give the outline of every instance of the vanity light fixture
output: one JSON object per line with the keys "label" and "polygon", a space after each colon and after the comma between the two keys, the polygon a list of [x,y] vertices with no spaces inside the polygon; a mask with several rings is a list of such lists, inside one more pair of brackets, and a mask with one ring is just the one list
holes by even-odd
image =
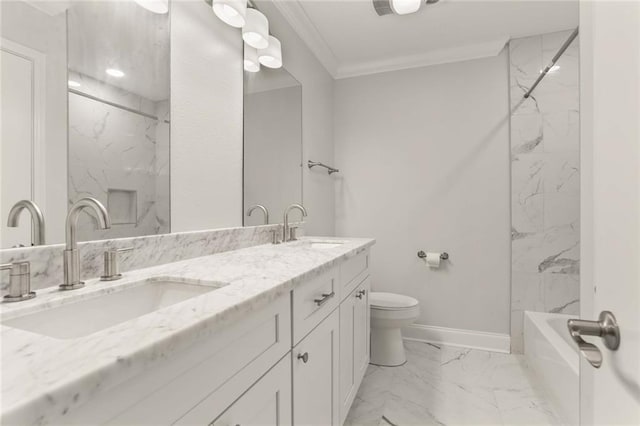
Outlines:
{"label": "vanity light fixture", "polygon": [[256,48],[250,46],[245,43],[244,48],[244,70],[248,72],[252,72],[252,73],[260,71],[260,63],[258,59],[258,52]]}
{"label": "vanity light fixture", "polygon": [[78,82],[73,80],[68,80],[68,86],[72,88],[76,88],[81,86],[82,85]]}
{"label": "vanity light fixture", "polygon": [[104,71],[107,73],[107,74],[113,77],[120,78],[124,76],[125,74],[124,72],[118,69],[113,68],[109,68]]}
{"label": "vanity light fixture", "polygon": [[267,47],[263,49],[258,49],[258,58],[260,63],[266,67],[276,69],[282,67],[283,62],[282,57],[281,43],[277,38],[273,36],[269,36],[269,42]]}
{"label": "vanity light fixture", "polygon": [[168,0],[134,0],[136,3],[145,9],[157,14],[164,14],[168,13],[169,7]]}
{"label": "vanity light fixture", "polygon": [[212,7],[214,12],[221,20],[229,25],[237,28],[241,28],[245,25],[247,9],[247,0],[212,0]]}
{"label": "vanity light fixture", "polygon": [[242,30],[242,35],[243,39],[248,45],[258,49],[263,49],[267,47],[269,43],[268,36],[269,38],[269,26],[267,17],[256,9],[250,8],[246,10],[245,24]]}

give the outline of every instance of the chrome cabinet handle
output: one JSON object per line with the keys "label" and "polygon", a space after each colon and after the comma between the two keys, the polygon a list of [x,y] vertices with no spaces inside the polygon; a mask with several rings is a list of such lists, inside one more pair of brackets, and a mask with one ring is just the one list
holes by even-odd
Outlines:
{"label": "chrome cabinet handle", "polygon": [[356,292],[356,296],[358,299],[362,299],[362,297],[366,294],[366,290],[364,289],[363,289]]}
{"label": "chrome cabinet handle", "polygon": [[307,363],[309,358],[308,352],[303,353],[305,354],[298,354],[296,358],[303,361],[303,363]]}
{"label": "chrome cabinet handle", "polygon": [[335,292],[332,291],[331,293],[323,293],[321,299],[314,299],[314,301],[318,306],[322,306],[324,304],[335,295]]}
{"label": "chrome cabinet handle", "polygon": [[613,351],[617,350],[620,344],[620,332],[614,315],[609,311],[602,311],[599,316],[599,321],[591,321],[576,319],[571,319],[567,321],[567,327],[572,338],[578,346],[580,352],[593,367],[600,368],[603,360],[602,354],[599,348],[593,344],[586,342],[581,336],[594,336],[601,337],[604,343],[605,347]]}

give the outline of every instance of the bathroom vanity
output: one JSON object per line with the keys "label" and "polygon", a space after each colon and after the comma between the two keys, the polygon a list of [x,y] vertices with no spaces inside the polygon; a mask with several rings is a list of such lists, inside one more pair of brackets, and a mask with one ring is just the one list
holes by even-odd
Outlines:
{"label": "bathroom vanity", "polygon": [[303,424],[342,425],[368,365],[369,329],[369,249],[374,239],[306,239],[279,245],[261,245],[129,272],[118,282],[87,280],[85,288],[63,293],[54,288],[39,291],[36,299],[2,306],[1,330],[3,345],[2,424],[168,424],[191,425]]}

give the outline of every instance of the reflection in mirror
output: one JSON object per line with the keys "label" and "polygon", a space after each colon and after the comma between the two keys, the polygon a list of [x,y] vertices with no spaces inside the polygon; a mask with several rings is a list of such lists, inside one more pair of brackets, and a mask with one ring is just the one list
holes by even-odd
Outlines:
{"label": "reflection in mirror", "polygon": [[[67,102],[66,7],[66,3],[52,1],[46,2],[4,1],[0,2],[0,57],[1,70],[0,109],[1,113],[0,158],[0,248],[5,248],[35,244],[44,239],[48,243],[62,242],[64,238],[63,222],[66,211],[66,195],[67,175],[66,162]],[[32,226],[30,214],[35,209],[23,209],[10,221],[14,226],[8,227],[9,212],[21,199],[35,203],[46,219],[45,234],[38,237],[37,230],[42,231],[42,226]]]}
{"label": "reflection in mirror", "polygon": [[245,226],[263,225],[266,216],[259,208],[253,210],[251,217],[246,214],[254,205],[262,205],[268,209],[272,223],[278,223],[286,207],[293,203],[302,203],[302,85],[283,68],[273,69],[262,67],[261,71],[254,73],[245,72],[244,91],[244,203],[245,211],[244,222]]}
{"label": "reflection in mirror", "polygon": [[96,2],[74,2],[68,10],[69,122],[68,144],[69,158],[68,205],[85,196],[95,197],[106,206],[112,220],[111,230],[97,230],[87,215],[83,215],[78,230],[78,240],[89,240],[138,236],[169,232],[169,41],[169,14],[150,11],[131,1],[123,2],[100,1]]}

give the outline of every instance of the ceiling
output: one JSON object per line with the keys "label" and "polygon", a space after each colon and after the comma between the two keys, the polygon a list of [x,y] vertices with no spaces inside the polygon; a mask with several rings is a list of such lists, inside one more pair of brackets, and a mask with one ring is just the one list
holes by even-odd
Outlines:
{"label": "ceiling", "polygon": [[395,15],[377,16],[371,0],[273,0],[277,7],[335,79],[406,68],[444,63],[498,55],[508,39],[575,28],[578,24],[578,1],[512,0],[440,0],[437,4],[423,5],[417,13],[401,16]]}
{"label": "ceiling", "polygon": [[[169,96],[170,53],[169,14],[158,14],[148,11],[132,1],[73,1],[68,11],[68,66],[70,70],[128,91],[153,101],[167,100]],[[115,68],[125,72],[124,77],[118,78],[109,76],[104,72],[108,68]]]}

